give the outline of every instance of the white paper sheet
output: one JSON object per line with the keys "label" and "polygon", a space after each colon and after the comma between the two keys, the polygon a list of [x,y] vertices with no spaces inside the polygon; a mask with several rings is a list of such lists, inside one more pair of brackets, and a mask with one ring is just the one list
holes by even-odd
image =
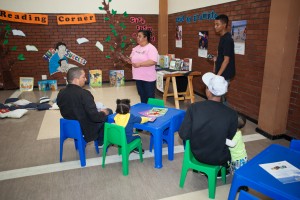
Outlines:
{"label": "white paper sheet", "polygon": [[25,35],[23,31],[15,29],[12,30],[13,35],[22,36],[26,37],[25,36]]}
{"label": "white paper sheet", "polygon": [[79,44],[85,43],[90,41],[89,40],[85,38],[78,38],[77,41],[78,45]]}
{"label": "white paper sheet", "polygon": [[97,41],[95,46],[101,50],[103,52],[104,49],[102,44],[98,41]]}

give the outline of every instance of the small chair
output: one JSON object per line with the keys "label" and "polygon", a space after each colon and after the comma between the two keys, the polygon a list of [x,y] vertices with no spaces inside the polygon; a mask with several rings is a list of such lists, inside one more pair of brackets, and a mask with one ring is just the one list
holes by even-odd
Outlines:
{"label": "small chair", "polygon": [[185,181],[187,173],[189,169],[193,169],[204,173],[208,176],[208,186],[209,198],[214,199],[215,197],[216,185],[217,175],[220,170],[222,175],[222,180],[225,185],[226,181],[226,168],[222,166],[215,166],[202,163],[196,160],[191,151],[190,144],[190,140],[186,140],[186,143],[184,155],[182,169],[180,181],[180,187],[183,188],[184,186]]}
{"label": "small chair", "polygon": [[258,200],[260,199],[247,192],[243,190],[242,189],[239,193],[239,197],[238,200]]}
{"label": "small chair", "polygon": [[160,99],[152,98],[148,98],[147,104],[151,105],[164,107],[164,101]]}
{"label": "small chair", "polygon": [[290,144],[290,148],[296,151],[299,151],[300,153],[300,140],[292,139],[294,140],[291,140]]}
{"label": "small chair", "polygon": [[[79,151],[80,161],[82,167],[86,166],[85,148],[87,143],[86,142],[83,137],[83,136],[79,122],[76,120],[70,120],[62,118],[60,120],[60,162],[62,162],[63,148],[64,141],[69,138],[70,138],[74,139],[75,149]],[[98,142],[96,139],[94,142],[95,149],[97,153],[98,155],[99,153]]]}
{"label": "small chair", "polygon": [[102,168],[105,168],[105,165],[106,151],[110,144],[118,145],[118,149],[119,155],[122,154],[122,163],[123,175],[126,176],[129,174],[129,155],[132,150],[136,148],[140,149],[139,150],[140,162],[143,162],[142,145],[140,137],[134,140],[128,144],[127,141],[125,132],[125,128],[121,126],[115,124],[105,123],[104,132],[104,138],[103,153]]}

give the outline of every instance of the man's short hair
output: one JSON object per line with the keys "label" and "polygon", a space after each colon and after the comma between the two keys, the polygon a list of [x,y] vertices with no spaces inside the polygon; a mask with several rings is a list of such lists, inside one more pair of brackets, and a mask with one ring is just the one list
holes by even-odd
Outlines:
{"label": "man's short hair", "polygon": [[81,76],[83,69],[79,67],[73,67],[69,69],[67,73],[67,81],[69,84],[72,83],[75,78],[79,78]]}
{"label": "man's short hair", "polygon": [[226,24],[226,28],[227,28],[229,20],[228,16],[223,14],[220,15],[215,18],[215,20],[219,20],[224,24]]}

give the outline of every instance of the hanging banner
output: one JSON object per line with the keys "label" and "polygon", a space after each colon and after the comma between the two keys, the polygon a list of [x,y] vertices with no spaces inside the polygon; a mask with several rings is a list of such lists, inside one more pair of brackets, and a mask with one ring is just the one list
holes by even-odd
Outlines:
{"label": "hanging banner", "polygon": [[15,22],[26,23],[37,24],[48,25],[48,15],[36,14],[31,14],[16,12],[9,11],[3,10],[0,9],[0,20],[10,21]]}
{"label": "hanging banner", "polygon": [[57,17],[57,21],[58,25],[64,25],[77,24],[81,24],[92,23],[96,22],[95,14],[83,14],[81,15],[58,15]]}

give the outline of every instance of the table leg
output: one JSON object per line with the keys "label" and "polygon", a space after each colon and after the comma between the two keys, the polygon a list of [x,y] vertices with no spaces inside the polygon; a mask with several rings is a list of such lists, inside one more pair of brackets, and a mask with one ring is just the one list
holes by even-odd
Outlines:
{"label": "table leg", "polygon": [[177,90],[176,77],[172,77],[172,82],[174,93],[175,106],[178,110],[179,108],[179,103],[178,94]]}
{"label": "table leg", "polygon": [[155,160],[154,167],[157,168],[161,168],[163,167],[162,162],[162,136],[163,132],[155,132],[157,133],[153,133],[154,143],[154,162]]}
{"label": "table leg", "polygon": [[193,79],[193,76],[188,76],[188,82],[189,94],[191,99],[191,103],[194,103],[194,96],[193,85],[193,81],[192,83]]}
{"label": "table leg", "polygon": [[168,93],[170,81],[170,77],[168,77],[167,76],[166,81],[163,97],[164,102],[166,105]]}

